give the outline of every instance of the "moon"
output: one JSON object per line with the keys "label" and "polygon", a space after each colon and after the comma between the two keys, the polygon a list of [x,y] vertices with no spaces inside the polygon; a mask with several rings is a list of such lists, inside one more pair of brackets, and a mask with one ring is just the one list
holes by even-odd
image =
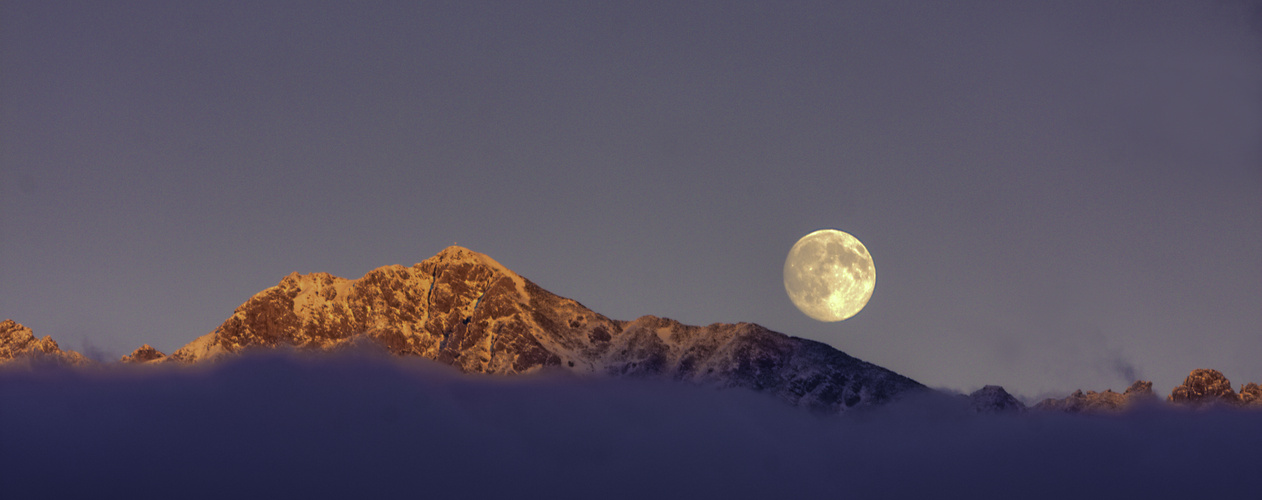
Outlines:
{"label": "moon", "polygon": [[823,229],[811,233],[798,240],[790,250],[784,265],[784,283],[787,294],[797,308],[811,318],[824,322],[834,322],[844,320],[853,316],[863,309],[871,297],[875,286],[875,265],[867,249],[857,238],[845,232],[833,229]]}

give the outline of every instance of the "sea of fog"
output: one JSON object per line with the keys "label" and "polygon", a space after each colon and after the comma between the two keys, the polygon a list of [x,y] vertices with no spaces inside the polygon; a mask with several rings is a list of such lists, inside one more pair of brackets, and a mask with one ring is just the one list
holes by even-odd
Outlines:
{"label": "sea of fog", "polygon": [[841,418],[815,415],[749,391],[711,389],[661,381],[586,379],[559,373],[517,377],[466,376],[434,363],[361,355],[312,358],[272,352],[196,368],[114,366],[80,370],[53,367],[0,370],[0,497],[13,499],[158,497],[189,498],[830,498],[1261,498],[1257,474],[1262,463],[1262,412],[1150,408],[1119,416],[1041,414],[1016,416],[972,415],[948,398],[919,398]]}

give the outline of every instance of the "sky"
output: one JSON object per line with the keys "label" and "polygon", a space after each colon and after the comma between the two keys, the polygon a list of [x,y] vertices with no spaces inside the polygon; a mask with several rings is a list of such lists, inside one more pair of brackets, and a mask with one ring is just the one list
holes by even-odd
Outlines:
{"label": "sky", "polygon": [[[0,314],[97,359],[115,359],[146,342],[167,353],[214,329],[248,298],[296,270],[356,278],[381,265],[418,263],[454,243],[486,254],[543,287],[618,320],[653,314],[692,324],[755,322],[785,334],[815,339],[934,387],[968,391],[994,383],[1028,399],[1082,390],[1121,390],[1140,377],[1164,395],[1194,368],[1217,368],[1235,383],[1262,381],[1262,152],[1262,9],[1249,2],[354,2],[47,2],[11,0],[0,5]],[[875,259],[877,286],[865,310],[841,323],[818,323],[796,310],[782,288],[782,263],[797,238],[824,227],[858,236]]]}

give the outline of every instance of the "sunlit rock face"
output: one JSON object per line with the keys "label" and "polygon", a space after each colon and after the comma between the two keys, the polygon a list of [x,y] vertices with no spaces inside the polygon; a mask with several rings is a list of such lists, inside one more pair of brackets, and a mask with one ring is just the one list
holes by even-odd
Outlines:
{"label": "sunlit rock face", "polygon": [[1174,403],[1191,406],[1201,406],[1216,403],[1237,404],[1240,400],[1237,394],[1233,391],[1229,381],[1220,371],[1209,369],[1196,369],[1188,375],[1182,385],[1175,387],[1167,400]]}
{"label": "sunlit rock face", "polygon": [[[177,361],[201,361],[251,348],[289,346],[304,349],[331,350],[350,345],[354,339],[366,337],[394,354],[420,356],[449,363],[464,371],[487,373],[519,373],[545,367],[573,363],[576,367],[588,355],[586,338],[606,338],[619,324],[583,308],[579,303],[547,293],[484,255],[453,246],[430,259],[410,267],[390,266],[374,269],[358,280],[348,280],[321,273],[288,275],[278,285],[258,293],[235,311],[219,328],[176,351],[170,358]],[[534,330],[548,330],[549,336],[530,335]]]}
{"label": "sunlit rock face", "polygon": [[32,330],[10,319],[0,322],[0,364],[19,362],[31,362],[82,365],[91,362],[80,353],[70,350],[63,351],[49,335],[39,340],[34,335]]}
{"label": "sunlit rock face", "polygon": [[1177,404],[1197,407],[1218,404],[1224,404],[1254,407],[1262,406],[1262,389],[1255,382],[1243,385],[1239,394],[1232,390],[1230,381],[1219,371],[1210,369],[1198,369],[1191,372],[1182,385],[1175,387],[1167,400]]}
{"label": "sunlit rock face", "polygon": [[130,363],[135,364],[150,363],[160,361],[166,357],[165,354],[147,344],[145,344],[135,350],[132,354],[123,356],[120,360],[121,363]]}
{"label": "sunlit rock face", "polygon": [[1084,392],[1079,390],[1063,399],[1047,398],[1033,407],[1035,411],[1059,411],[1069,413],[1110,413],[1121,412],[1139,405],[1149,404],[1158,400],[1152,390],[1152,382],[1139,380],[1135,382],[1123,393],[1115,393],[1111,389],[1103,392],[1088,391]]}
{"label": "sunlit rock face", "polygon": [[446,363],[466,372],[502,374],[524,373],[552,367],[587,374],[629,377],[661,377],[722,387],[741,387],[768,392],[797,405],[832,413],[883,403],[907,391],[925,390],[923,385],[888,370],[854,358],[824,344],[776,333],[754,324],[685,325],[669,319],[647,316],[631,321],[612,320],[575,301],[552,294],[482,254],[454,246],[412,267],[390,266],[374,269],[358,280],[348,280],[324,273],[292,274],[246,301],[217,329],[174,352],[168,359],[185,363],[209,360],[251,349],[283,346],[322,351],[342,349],[366,339],[396,355],[424,357]]}
{"label": "sunlit rock face", "polygon": [[1244,385],[1243,385],[1239,394],[1240,401],[1243,405],[1253,407],[1262,407],[1262,386],[1256,383],[1249,383]]}

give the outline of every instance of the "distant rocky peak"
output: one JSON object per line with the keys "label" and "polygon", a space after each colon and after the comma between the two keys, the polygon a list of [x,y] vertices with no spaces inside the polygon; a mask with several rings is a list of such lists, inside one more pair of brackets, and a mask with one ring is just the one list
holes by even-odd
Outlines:
{"label": "distant rocky peak", "polygon": [[1242,386],[1239,395],[1240,401],[1243,405],[1250,406],[1262,406],[1262,386],[1256,383],[1248,383],[1243,385]]}
{"label": "distant rocky peak", "polygon": [[90,361],[80,353],[70,350],[62,350],[57,343],[49,335],[37,340],[31,329],[10,319],[0,321],[0,364],[17,361],[48,362],[63,364],[82,365]]}
{"label": "distant rocky peak", "polygon": [[1195,369],[1187,376],[1182,384],[1174,388],[1167,400],[1173,403],[1196,407],[1217,404],[1240,404],[1242,399],[1232,388],[1230,382],[1225,375],[1217,370],[1209,369]]}
{"label": "distant rocky peak", "polygon": [[1024,404],[1008,393],[1003,387],[995,385],[987,385],[967,396],[975,413],[994,413],[998,414],[1013,413],[1021,413],[1026,409]]}
{"label": "distant rocky peak", "polygon": [[134,363],[134,364],[155,362],[161,360],[166,357],[164,353],[147,344],[144,344],[135,350],[132,354],[124,356],[120,359],[120,363]]}
{"label": "distant rocky peak", "polygon": [[1069,413],[1113,413],[1125,411],[1137,405],[1149,404],[1157,399],[1152,390],[1152,382],[1137,380],[1121,394],[1117,393],[1110,389],[1100,392],[1078,390],[1063,399],[1048,398],[1035,405],[1034,409],[1038,411],[1057,411]]}
{"label": "distant rocky peak", "polygon": [[[1230,381],[1219,371],[1210,369],[1196,369],[1187,376],[1183,384],[1176,386],[1165,401],[1182,406],[1196,407],[1220,405],[1262,406],[1262,388],[1253,383],[1242,385],[1239,394],[1232,390]],[[1108,390],[1101,392],[1079,390],[1062,399],[1048,398],[1037,404],[1034,409],[1040,411],[1059,411],[1069,413],[1111,413],[1125,411],[1135,408],[1157,404],[1160,400],[1152,389],[1152,382],[1137,380],[1121,394]]]}
{"label": "distant rocky peak", "polygon": [[22,343],[24,344],[35,339],[31,329],[11,319],[6,319],[0,322],[0,346],[7,346],[11,344]]}
{"label": "distant rocky peak", "polygon": [[1128,398],[1138,399],[1139,398],[1155,398],[1156,396],[1152,389],[1152,382],[1140,380],[1136,380],[1133,384],[1124,391],[1123,395]]}

